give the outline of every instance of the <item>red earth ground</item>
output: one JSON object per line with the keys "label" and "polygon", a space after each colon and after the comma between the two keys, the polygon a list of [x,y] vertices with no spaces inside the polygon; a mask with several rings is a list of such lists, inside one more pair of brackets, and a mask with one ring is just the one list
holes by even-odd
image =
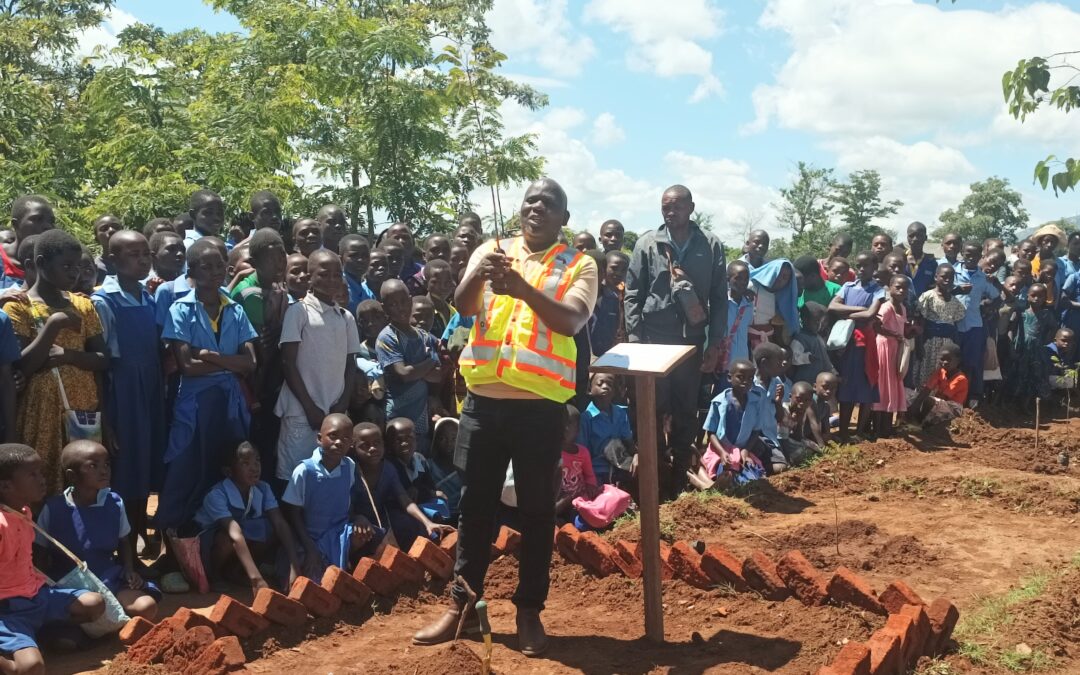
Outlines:
{"label": "red earth ground", "polygon": [[[962,652],[919,666],[926,673],[1080,672],[1080,471],[1060,462],[1062,453],[1080,458],[1080,422],[1044,424],[1036,451],[1034,430],[1005,411],[983,411],[987,419],[965,416],[948,431],[837,449],[810,466],[776,477],[737,497],[689,495],[661,509],[664,537],[720,543],[740,557],[757,548],[774,557],[798,547],[816,567],[829,573],[839,564],[854,569],[878,590],[900,577],[928,601],[943,595],[960,607]],[[849,607],[805,607],[793,598],[779,603],[719,588],[703,592],[678,581],[664,582],[666,645],[659,646],[643,641],[641,582],[618,577],[595,578],[555,557],[550,598],[543,616],[553,642],[545,658],[527,659],[515,651],[514,611],[509,599],[516,580],[516,559],[507,556],[494,562],[487,581],[495,639],[494,673],[808,673],[829,662],[846,641],[864,639],[883,623],[881,618]],[[443,611],[443,588],[414,591],[376,609],[376,613],[321,621],[298,633],[281,630],[245,645],[252,673],[390,673],[408,675],[480,672],[481,642],[470,641],[433,649],[411,647],[408,636]],[[117,642],[107,642],[79,654],[48,658],[50,672],[70,673],[102,667],[121,650]],[[171,596],[165,607],[211,605],[215,596]],[[637,524],[629,520],[618,524],[608,538],[636,539]],[[133,672],[117,664],[100,672]]]}

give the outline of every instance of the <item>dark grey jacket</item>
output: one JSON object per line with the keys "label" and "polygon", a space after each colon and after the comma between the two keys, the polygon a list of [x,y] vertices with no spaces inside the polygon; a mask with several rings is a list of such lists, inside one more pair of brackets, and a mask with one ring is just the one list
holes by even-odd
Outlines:
{"label": "dark grey jacket", "polygon": [[708,322],[693,328],[687,327],[671,291],[669,265],[665,250],[670,252],[673,260],[679,260],[665,225],[644,234],[638,239],[631,257],[624,297],[624,313],[628,338],[630,342],[698,341],[704,339],[706,346],[722,343],[727,333],[728,299],[725,250],[723,244],[711,233],[702,230],[691,221],[691,236],[680,265],[687,274],[708,314]]}

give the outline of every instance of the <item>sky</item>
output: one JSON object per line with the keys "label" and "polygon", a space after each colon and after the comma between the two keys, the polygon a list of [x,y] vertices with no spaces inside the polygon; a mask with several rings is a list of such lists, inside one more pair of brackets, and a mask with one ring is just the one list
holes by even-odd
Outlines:
{"label": "sky", "polygon": [[[658,226],[660,194],[670,184],[681,183],[692,189],[698,210],[712,216],[715,231],[726,241],[737,241],[752,226],[785,236],[774,217],[779,188],[789,184],[799,160],[835,169],[839,178],[859,169],[877,169],[883,177],[883,197],[905,202],[899,213],[877,224],[898,232],[914,219],[934,227],[942,210],[958,205],[974,182],[994,175],[1006,178],[1022,193],[1033,224],[1080,213],[1080,199],[1074,191],[1059,197],[1032,182],[1033,165],[1047,155],[1080,156],[1080,116],[1042,110],[1022,124],[1008,115],[1001,93],[1001,75],[1023,57],[1080,49],[1080,1],[1042,2],[871,0],[747,0],[723,3],[710,0],[496,0],[488,18],[495,46],[509,56],[502,73],[549,94],[549,106],[536,112],[508,104],[501,110],[509,133],[534,133],[548,173],[568,191],[572,229],[596,231],[604,220],[615,217],[636,232]],[[123,27],[139,20],[173,31],[196,26],[213,32],[242,30],[232,15],[216,13],[199,0],[118,0],[107,21],[84,38],[85,44],[109,44]],[[502,199],[514,204],[523,188],[512,185]],[[478,211],[490,213],[490,199],[477,193]]]}

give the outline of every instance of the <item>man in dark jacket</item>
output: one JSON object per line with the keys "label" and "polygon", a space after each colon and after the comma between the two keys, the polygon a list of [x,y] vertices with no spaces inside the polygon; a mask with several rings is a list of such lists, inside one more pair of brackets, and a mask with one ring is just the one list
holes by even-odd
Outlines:
{"label": "man in dark jacket", "polygon": [[[727,333],[727,288],[725,250],[717,238],[689,219],[695,208],[689,188],[675,184],[662,194],[661,209],[665,224],[640,236],[633,252],[626,282],[623,308],[629,342],[694,345],[697,349],[693,357],[683,362],[666,378],[659,381],[657,394],[658,414],[672,415],[672,426],[668,444],[673,456],[672,492],[675,497],[685,488],[694,439],[698,432],[697,409],[701,372],[711,372],[716,367]],[[695,312],[687,281],[703,313]],[[684,294],[683,302],[676,296]]]}

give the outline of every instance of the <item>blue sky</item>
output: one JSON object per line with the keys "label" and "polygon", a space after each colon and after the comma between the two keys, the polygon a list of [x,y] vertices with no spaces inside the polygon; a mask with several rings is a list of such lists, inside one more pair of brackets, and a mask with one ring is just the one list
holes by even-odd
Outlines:
{"label": "blue sky", "polygon": [[[1041,113],[1022,125],[1005,114],[1000,92],[1000,75],[1021,57],[1079,48],[1080,2],[1043,3],[961,0],[955,4],[898,0],[762,0],[723,3],[707,0],[497,0],[489,18],[496,46],[510,56],[503,71],[548,93],[551,105],[536,113],[508,106],[503,113],[509,130],[536,132],[549,174],[562,182],[569,193],[573,228],[595,231],[605,218],[616,217],[636,231],[656,226],[661,191],[677,181],[692,188],[699,209],[712,215],[725,240],[734,241],[751,225],[764,226],[778,235],[772,205],[800,159],[836,169],[839,175],[865,167],[881,171],[887,198],[904,200],[905,208],[881,225],[898,231],[914,218],[933,225],[941,211],[960,202],[970,183],[994,175],[1006,177],[1022,192],[1033,223],[1080,213],[1080,201],[1074,193],[1059,198],[1031,184],[1032,166],[1049,153],[1080,155],[1080,114]],[[107,42],[109,34],[134,19],[176,30],[196,26],[213,31],[240,30],[236,20],[195,0],[118,0],[116,12],[97,38]],[[515,202],[519,188],[509,190],[509,202]]]}

